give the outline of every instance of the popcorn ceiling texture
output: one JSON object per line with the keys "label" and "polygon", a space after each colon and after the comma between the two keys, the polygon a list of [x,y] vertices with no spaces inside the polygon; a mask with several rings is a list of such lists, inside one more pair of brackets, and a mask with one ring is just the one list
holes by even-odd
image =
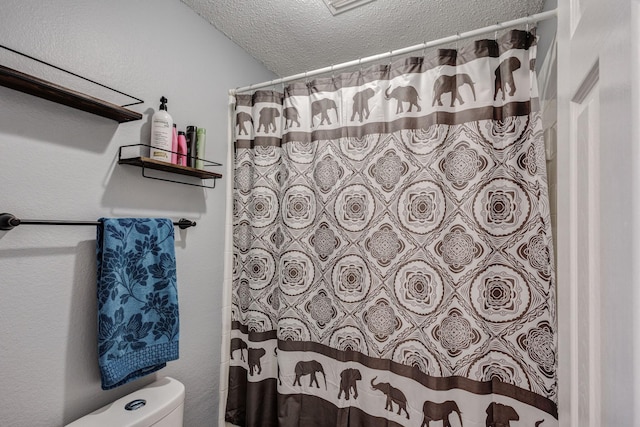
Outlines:
{"label": "popcorn ceiling texture", "polygon": [[282,77],[389,51],[452,35],[540,12],[545,0],[378,0],[336,16],[332,15],[322,0],[181,0],[269,69]]}

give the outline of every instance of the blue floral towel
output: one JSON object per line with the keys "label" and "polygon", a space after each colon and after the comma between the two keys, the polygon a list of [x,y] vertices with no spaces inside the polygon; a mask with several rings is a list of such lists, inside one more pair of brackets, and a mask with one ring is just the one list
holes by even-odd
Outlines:
{"label": "blue floral towel", "polygon": [[99,361],[103,389],[107,390],[121,385],[165,367],[167,362],[178,358],[179,323],[176,281],[176,267],[174,245],[174,227],[170,219],[122,218],[100,218],[102,225],[97,227],[98,331]]}

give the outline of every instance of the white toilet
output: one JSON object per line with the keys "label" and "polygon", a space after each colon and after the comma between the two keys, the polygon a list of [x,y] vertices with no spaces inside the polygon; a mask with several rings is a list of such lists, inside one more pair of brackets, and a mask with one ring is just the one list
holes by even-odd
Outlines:
{"label": "white toilet", "polygon": [[119,399],[67,425],[67,427],[183,427],[183,422],[185,388],[183,384],[173,378],[165,377],[145,387]]}

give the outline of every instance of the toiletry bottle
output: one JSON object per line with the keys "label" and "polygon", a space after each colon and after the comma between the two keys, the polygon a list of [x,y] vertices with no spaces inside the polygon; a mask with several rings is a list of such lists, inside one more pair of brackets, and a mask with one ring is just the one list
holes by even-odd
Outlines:
{"label": "toiletry bottle", "polygon": [[198,128],[197,131],[196,155],[197,159],[196,160],[195,168],[200,169],[204,169],[204,162],[203,160],[205,155],[206,143],[206,128]]}
{"label": "toiletry bottle", "polygon": [[187,147],[185,135],[185,132],[179,130],[177,139],[178,143],[177,144],[178,146],[176,151],[178,152],[177,159],[177,164],[183,166],[188,166],[186,161],[187,157]]}
{"label": "toiletry bottle", "polygon": [[188,155],[187,161],[187,165],[191,167],[195,167],[196,146],[197,140],[197,126],[187,126],[186,131],[186,139]]}
{"label": "toiletry bottle", "polygon": [[164,96],[160,98],[161,103],[160,108],[157,112],[153,114],[151,124],[150,159],[168,162],[171,162],[172,135],[173,121],[172,117],[168,114],[166,105],[167,100]]}
{"label": "toiletry bottle", "polygon": [[178,137],[177,126],[175,122],[173,125],[172,140],[172,150],[171,163],[173,164],[177,164],[178,139]]}

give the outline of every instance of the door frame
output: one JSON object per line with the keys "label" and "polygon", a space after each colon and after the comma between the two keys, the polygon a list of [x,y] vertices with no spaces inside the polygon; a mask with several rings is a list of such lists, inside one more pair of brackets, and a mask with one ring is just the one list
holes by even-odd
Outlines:
{"label": "door frame", "polygon": [[[597,426],[640,426],[640,406],[637,401],[640,394],[640,228],[640,117],[640,7],[637,0],[559,0],[558,5],[558,74],[557,219],[558,258],[557,271],[558,295],[558,364],[559,417],[561,427],[585,427],[579,423],[580,412],[591,413]],[[578,309],[575,291],[580,285],[578,271],[591,260],[596,260],[599,295],[592,300],[600,314],[598,318],[600,343],[595,360],[591,360],[601,377],[600,385],[590,397],[599,407],[585,411],[579,406],[580,380],[576,366],[579,362]],[[599,101],[598,136],[601,146],[598,164],[599,175],[590,194],[580,194],[577,172],[580,144],[570,123],[583,94],[589,92],[589,85],[596,85]],[[600,237],[599,250],[587,256],[580,252],[577,225],[582,213],[578,207],[579,197],[597,196],[595,204],[590,205],[588,214],[597,220],[591,225],[598,228]]]}

